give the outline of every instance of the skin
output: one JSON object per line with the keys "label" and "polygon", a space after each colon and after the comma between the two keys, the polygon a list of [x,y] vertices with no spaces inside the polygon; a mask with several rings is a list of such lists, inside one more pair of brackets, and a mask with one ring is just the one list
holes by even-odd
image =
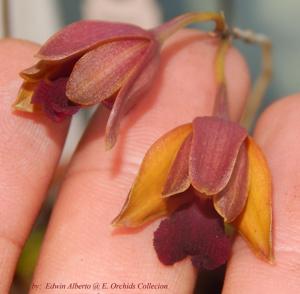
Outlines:
{"label": "skin", "polygon": [[[112,151],[104,152],[104,127],[108,113],[104,109],[97,111],[84,135],[68,169],[50,220],[33,280],[35,284],[44,286],[47,282],[66,283],[74,282],[83,283],[105,282],[130,283],[149,282],[169,285],[167,293],[192,293],[197,275],[188,259],[169,267],[160,264],[152,246],[152,234],[159,224],[159,220],[140,230],[114,230],[109,223],[118,213],[121,208],[147,149],[162,134],[180,124],[189,122],[196,116],[211,114],[216,89],[213,71],[213,60],[217,44],[200,33],[192,31],[182,31],[171,38],[164,49],[160,71],[150,91],[123,121],[118,143]],[[19,255],[41,206],[54,173],[70,123],[55,124],[40,115],[13,114],[10,107],[20,85],[19,71],[35,62],[32,57],[38,48],[36,44],[13,40],[2,40],[0,44],[0,56],[4,57],[0,64],[0,94],[1,98],[0,119],[0,183],[0,274],[1,278],[0,293],[8,293]],[[269,265],[255,257],[241,238],[236,240],[226,276],[223,293],[298,293],[300,286],[300,212],[299,187],[300,138],[297,127],[300,122],[300,94],[280,100],[267,109],[258,122],[255,132],[255,139],[266,154],[274,180],[274,250],[276,265]],[[227,55],[226,72],[228,83],[230,114],[236,121],[241,115],[249,85],[249,79],[246,63],[236,50],[232,49]],[[149,293],[149,290],[131,290],[130,293]],[[47,290],[47,293],[58,293],[58,290]]]}

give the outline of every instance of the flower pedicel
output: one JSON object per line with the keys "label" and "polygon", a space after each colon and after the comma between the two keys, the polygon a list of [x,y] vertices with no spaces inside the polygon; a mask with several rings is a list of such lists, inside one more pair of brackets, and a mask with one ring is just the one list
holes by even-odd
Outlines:
{"label": "flower pedicel", "polygon": [[221,32],[225,30],[224,16],[220,13],[206,13],[188,13],[180,16],[152,30],[145,30],[139,27],[129,24],[84,20],[71,24],[54,35],[44,44],[36,55],[40,60],[33,66],[19,73],[24,80],[13,108],[19,111],[34,112],[41,110],[51,119],[58,122],[77,112],[80,108],[100,103],[110,108],[111,112],[106,127],[106,148],[112,148],[116,141],[122,117],[141,97],[149,87],[158,68],[159,62],[159,53],[161,46],[166,39],[181,28],[193,22],[214,21],[216,25],[216,32]]}
{"label": "flower pedicel", "polygon": [[116,226],[136,227],[163,216],[168,216],[154,233],[154,247],[161,262],[170,265],[190,255],[193,265],[199,269],[212,270],[225,263],[229,259],[232,239],[226,235],[225,226],[233,226],[248,242],[256,254],[271,262],[272,258],[271,223],[272,218],[271,207],[271,178],[267,164],[262,152],[255,142],[239,124],[230,120],[227,108],[227,97],[224,73],[224,57],[231,40],[224,37],[221,43],[216,60],[216,74],[218,89],[213,116],[197,117],[189,124],[180,126],[172,130],[156,141],[150,148],[145,156],[134,184],[122,211],[112,223]]}

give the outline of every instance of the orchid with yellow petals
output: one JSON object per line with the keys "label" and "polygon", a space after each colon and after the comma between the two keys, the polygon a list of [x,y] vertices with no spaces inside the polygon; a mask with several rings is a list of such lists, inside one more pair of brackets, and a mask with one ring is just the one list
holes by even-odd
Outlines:
{"label": "orchid with yellow petals", "polygon": [[226,233],[225,226],[233,226],[240,235],[242,235],[256,254],[270,261],[272,260],[272,245],[271,224],[272,220],[271,203],[271,177],[266,160],[260,148],[248,134],[246,130],[237,123],[230,120],[227,108],[227,97],[224,73],[224,57],[230,42],[225,38],[221,43],[216,59],[216,74],[218,89],[213,115],[193,118],[192,123],[179,126],[161,137],[152,145],[145,156],[123,209],[113,222],[115,226],[137,227],[156,219],[167,216],[160,224],[154,235],[153,245],[161,262],[170,265],[190,255],[193,265],[199,269],[212,270],[225,263],[229,259],[232,240]]}

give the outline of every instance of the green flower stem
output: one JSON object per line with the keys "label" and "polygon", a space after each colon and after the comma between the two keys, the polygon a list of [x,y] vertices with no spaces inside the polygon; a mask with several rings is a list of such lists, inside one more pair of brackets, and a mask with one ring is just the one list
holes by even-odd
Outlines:
{"label": "green flower stem", "polygon": [[152,30],[159,42],[162,43],[168,38],[176,32],[182,28],[194,23],[206,22],[211,21],[215,22],[215,32],[225,32],[227,29],[227,27],[223,13],[209,12],[192,12],[188,13],[178,16],[171,20]]}
{"label": "green flower stem", "polygon": [[215,61],[215,75],[217,86],[217,92],[214,104],[213,115],[224,118],[228,119],[229,118],[226,83],[225,70],[225,65],[226,55],[231,44],[232,39],[229,35],[220,40],[220,44],[217,51]]}
{"label": "green flower stem", "polygon": [[229,38],[225,38],[220,41],[220,44],[216,54],[215,64],[215,68],[216,80],[218,84],[225,84],[225,61],[226,55],[231,44],[231,39]]}
{"label": "green flower stem", "polygon": [[246,42],[256,44],[261,47],[262,57],[262,61],[261,70],[259,75],[256,80],[247,100],[247,104],[242,118],[241,123],[244,127],[250,128],[255,118],[271,79],[272,75],[272,44],[270,40],[265,35],[255,33],[249,30],[242,30],[237,28],[233,28],[231,33],[234,38],[240,39]]}

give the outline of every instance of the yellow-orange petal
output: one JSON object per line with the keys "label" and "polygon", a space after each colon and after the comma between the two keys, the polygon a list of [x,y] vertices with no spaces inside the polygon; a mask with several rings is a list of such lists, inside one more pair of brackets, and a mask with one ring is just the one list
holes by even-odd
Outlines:
{"label": "yellow-orange petal", "polygon": [[190,134],[181,145],[173,162],[167,177],[162,194],[163,194],[163,197],[169,197],[185,191],[189,188],[191,184],[189,176],[189,158],[192,140],[192,134]]}
{"label": "yellow-orange petal", "polygon": [[166,215],[173,211],[185,201],[184,197],[174,196],[169,200],[162,197],[162,192],[171,166],[181,145],[189,134],[192,132],[192,128],[191,124],[187,124],[178,127],[172,130],[157,140],[149,149],[145,156],[134,184],[129,194],[126,202],[120,213],[113,222],[113,225],[118,226],[137,227],[147,222]]}
{"label": "yellow-orange petal", "polygon": [[34,112],[37,110],[35,105],[31,103],[31,101],[34,91],[36,87],[37,83],[24,82],[20,88],[16,99],[14,103],[13,104],[13,108],[16,110],[26,112]]}
{"label": "yellow-orange petal", "polygon": [[248,172],[249,190],[248,198],[245,209],[242,214],[234,224],[237,228],[240,234],[244,237],[256,254],[265,258],[271,262],[273,257],[272,252],[272,208],[271,204],[272,190],[271,176],[266,159],[260,149],[250,137],[247,140],[248,161],[249,167]]}

